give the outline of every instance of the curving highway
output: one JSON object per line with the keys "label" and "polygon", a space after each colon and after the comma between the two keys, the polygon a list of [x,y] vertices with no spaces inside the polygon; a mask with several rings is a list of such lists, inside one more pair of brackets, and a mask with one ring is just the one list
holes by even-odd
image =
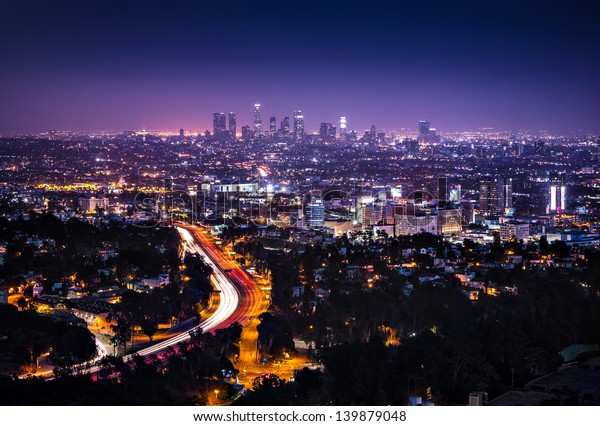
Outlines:
{"label": "curving highway", "polygon": [[220,303],[214,313],[192,329],[156,344],[152,345],[133,354],[128,355],[123,359],[126,361],[130,360],[134,355],[146,356],[159,352],[179,343],[186,341],[190,339],[190,332],[199,329],[205,332],[230,325],[232,323],[231,318],[237,318],[239,313],[239,306],[244,304],[240,296],[246,293],[238,291],[238,287],[223,271],[222,266],[218,263],[220,259],[215,255],[219,253],[209,240],[205,241],[198,237],[201,233],[198,227],[190,227],[178,226],[177,228],[183,240],[186,250],[190,252],[199,254],[203,259],[213,270],[211,281],[216,290],[220,292]]}
{"label": "curving highway", "polygon": [[[191,339],[190,332],[199,329],[205,332],[226,327],[238,321],[242,326],[249,324],[257,311],[262,295],[255,283],[237,263],[225,257],[215,246],[199,226],[179,224],[177,228],[183,240],[185,248],[188,252],[199,254],[203,259],[213,270],[211,281],[215,289],[220,292],[220,302],[213,314],[191,329],[141,350],[123,357],[124,361],[130,361],[135,355],[144,356],[158,353],[170,347]],[[93,367],[86,370],[93,373],[100,367]]]}
{"label": "curving highway", "polygon": [[226,327],[236,322],[244,326],[250,323],[256,314],[262,298],[262,293],[255,283],[241,267],[236,261],[225,257],[221,251],[217,249],[209,237],[200,227],[189,225],[178,225],[178,229],[187,244],[191,236],[195,248],[200,249],[205,255],[205,260],[213,269],[215,276],[220,277],[236,290],[238,306],[236,310],[226,319],[218,327]]}
{"label": "curving highway", "polygon": [[[165,340],[123,357],[124,362],[130,361],[135,355],[146,356],[159,353],[170,347],[191,339],[190,331],[199,330],[205,332],[226,327],[238,321],[242,326],[249,324],[256,313],[262,298],[261,292],[255,284],[237,263],[225,257],[214,245],[207,235],[203,233],[202,228],[196,226],[179,224],[177,228],[182,238],[186,251],[199,254],[212,269],[211,282],[216,290],[220,293],[220,302],[216,310],[199,324],[191,329]],[[106,355],[106,348],[96,339],[98,350],[97,356],[92,360],[80,365],[74,366],[76,370],[86,373],[97,373],[100,369],[99,361]]]}

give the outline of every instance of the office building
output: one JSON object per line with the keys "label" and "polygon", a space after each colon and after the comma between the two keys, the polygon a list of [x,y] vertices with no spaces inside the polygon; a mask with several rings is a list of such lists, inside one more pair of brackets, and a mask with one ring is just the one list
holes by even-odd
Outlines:
{"label": "office building", "polygon": [[307,218],[306,223],[309,228],[322,228],[324,225],[324,206],[321,194],[317,193],[312,193],[310,203],[307,204],[306,209],[306,214]]}
{"label": "office building", "polygon": [[225,113],[214,113],[213,116],[213,133],[214,137],[218,138],[222,137],[226,130],[226,117]]}
{"label": "office building", "polygon": [[347,131],[347,128],[346,117],[342,116],[341,118],[340,116],[340,136],[345,135]]}
{"label": "office building", "polygon": [[335,139],[336,135],[336,130],[335,126],[331,125],[333,124],[328,122],[326,123],[321,123],[320,128],[320,135],[322,140],[327,141],[331,141]]}
{"label": "office building", "polygon": [[380,224],[383,222],[383,213],[382,206],[373,204],[368,205],[363,205],[362,208],[363,209],[362,214],[362,225],[363,229],[367,229]]}
{"label": "office building", "polygon": [[508,177],[498,177],[484,176],[480,181],[479,203],[480,207],[480,212],[486,215],[495,215],[505,213],[507,210],[512,208],[512,178]]}
{"label": "office building", "polygon": [[263,135],[263,125],[261,117],[260,108],[261,104],[255,104],[254,107],[254,118],[253,123],[254,137],[259,137]]}
{"label": "office building", "polygon": [[480,179],[479,192],[479,204],[481,213],[486,215],[493,214],[497,214],[499,209],[498,179],[490,176],[487,176]]}
{"label": "office building", "polygon": [[549,177],[550,189],[550,200],[549,207],[550,213],[563,212],[566,208],[566,175],[558,173],[551,173]]}
{"label": "office building", "polygon": [[229,119],[228,128],[231,138],[235,139],[236,137],[236,130],[237,132],[236,123],[236,116],[234,112],[229,112]]}
{"label": "office building", "polygon": [[259,188],[258,182],[249,182],[245,183],[230,183],[210,184],[210,190],[214,192],[223,193],[245,193],[258,192]]}
{"label": "office building", "polygon": [[298,111],[294,111],[294,131],[293,135],[295,140],[299,140],[303,138],[304,136],[304,121],[302,113],[300,110],[296,110]]}
{"label": "office building", "polygon": [[283,118],[280,125],[280,130],[282,134],[282,136],[288,136],[290,132],[290,118],[286,116],[287,117],[283,117]]}
{"label": "office building", "polygon": [[269,135],[270,137],[274,137],[276,133],[276,117],[270,117],[269,122]]}
{"label": "office building", "polygon": [[500,224],[500,236],[501,240],[505,241],[509,241],[513,239],[517,241],[523,240],[527,240],[530,235],[530,227],[529,223],[524,222],[520,222],[513,220],[504,222]]}
{"label": "office building", "polygon": [[444,235],[451,235],[460,236],[463,230],[462,223],[463,219],[461,210],[450,208],[448,209],[441,209],[437,211],[437,228],[438,232]]}
{"label": "office building", "polygon": [[88,198],[86,197],[82,197],[78,199],[78,207],[83,211],[89,213],[93,213],[97,211],[97,209],[108,209],[109,205],[109,199],[105,197],[98,197],[92,196]]}
{"label": "office building", "polygon": [[513,185],[512,184],[512,178],[508,177],[500,178],[501,189],[500,196],[500,200],[501,204],[500,207],[502,212],[506,212],[513,207],[512,192]]}
{"label": "office building", "polygon": [[430,132],[431,128],[430,125],[430,121],[426,120],[422,120],[419,122],[418,133],[418,142],[421,143],[429,143],[430,141]]}
{"label": "office building", "polygon": [[438,234],[438,226],[437,228],[438,221],[436,216],[428,214],[410,212],[406,214],[397,214],[395,218],[395,229],[396,235],[411,235],[425,232],[434,234]]}
{"label": "office building", "polygon": [[461,185],[459,184],[455,184],[448,192],[448,201],[452,203],[457,203],[461,201],[461,195],[462,197],[461,190]]}
{"label": "office building", "polygon": [[253,139],[253,132],[250,128],[249,125],[246,125],[242,126],[242,140],[247,142]]}

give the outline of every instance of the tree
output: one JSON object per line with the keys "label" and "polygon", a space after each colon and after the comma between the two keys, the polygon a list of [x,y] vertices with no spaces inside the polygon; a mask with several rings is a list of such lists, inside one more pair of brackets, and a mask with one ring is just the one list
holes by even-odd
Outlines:
{"label": "tree", "polygon": [[151,343],[152,342],[154,334],[158,331],[158,323],[156,319],[152,317],[148,317],[143,320],[142,321],[140,325],[142,330],[144,334],[148,336],[148,337]]}
{"label": "tree", "polygon": [[275,374],[263,374],[254,378],[252,383],[254,391],[282,387],[286,384],[286,380],[280,378]]}
{"label": "tree", "polygon": [[27,300],[23,297],[21,297],[17,300],[17,304],[20,310],[23,310],[27,308],[28,304]]}
{"label": "tree", "polygon": [[276,358],[282,357],[286,354],[295,354],[296,352],[291,328],[288,322],[281,318],[266,312],[258,316],[261,322],[257,327],[259,335],[260,351],[262,354],[272,356]]}
{"label": "tree", "polygon": [[108,317],[109,321],[112,321],[113,318],[116,319],[116,324],[111,324],[111,330],[113,331],[113,335],[111,340],[115,349],[119,346],[123,347],[125,351],[127,343],[132,339],[132,330],[133,324],[129,315],[122,313],[117,313]]}
{"label": "tree", "polygon": [[542,254],[548,254],[549,250],[549,244],[546,235],[542,235],[540,238],[539,244],[539,248]]}
{"label": "tree", "polygon": [[560,258],[565,258],[569,257],[570,253],[570,249],[566,242],[561,240],[558,240],[553,242],[550,248],[551,252]]}
{"label": "tree", "polygon": [[59,366],[66,366],[90,359],[96,352],[96,346],[94,336],[84,327],[69,325],[64,332],[55,336],[52,342],[52,349],[51,357],[54,363]]}

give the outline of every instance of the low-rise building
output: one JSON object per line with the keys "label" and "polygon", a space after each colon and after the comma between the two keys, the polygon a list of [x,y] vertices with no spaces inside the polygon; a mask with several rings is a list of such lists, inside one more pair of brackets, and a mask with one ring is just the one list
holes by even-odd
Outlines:
{"label": "low-rise building", "polygon": [[530,227],[529,223],[512,220],[504,222],[500,226],[500,238],[504,241],[509,241],[513,239],[518,241],[523,240],[527,240],[530,235]]}
{"label": "low-rise building", "polygon": [[86,197],[82,197],[78,199],[78,206],[82,211],[91,213],[96,212],[97,209],[108,209],[109,205],[109,199],[105,197],[98,197],[92,196],[88,198]]}

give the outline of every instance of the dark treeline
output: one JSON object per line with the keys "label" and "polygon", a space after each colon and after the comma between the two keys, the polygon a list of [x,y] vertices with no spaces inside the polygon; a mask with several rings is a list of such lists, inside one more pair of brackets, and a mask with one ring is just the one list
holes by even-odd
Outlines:
{"label": "dark treeline", "polygon": [[8,377],[0,377],[0,405],[100,405],[133,405],[137,406],[176,405],[202,405],[227,402],[239,391],[228,378],[236,372],[228,358],[239,352],[238,342],[242,329],[237,323],[228,328],[218,331],[214,334],[194,334],[190,343],[167,350],[161,362],[155,357],[135,357],[132,362],[124,363],[121,358],[108,357],[103,360],[103,365],[96,379],[88,375],[63,375],[51,381],[39,379],[14,380]]}
{"label": "dark treeline", "polygon": [[[319,374],[317,390],[306,400],[298,396],[298,384],[270,380],[257,386],[255,392],[242,399],[241,403],[285,404],[314,403],[316,398],[319,404],[405,404],[410,395],[421,395],[441,404],[464,404],[470,391],[487,391],[492,398],[510,389],[512,384],[518,387],[541,375],[554,371],[564,361],[558,352],[571,344],[600,342],[600,303],[597,295],[600,289],[600,265],[597,252],[587,249],[576,270],[565,271],[558,268],[539,270],[519,266],[513,269],[493,268],[477,273],[476,279],[517,288],[517,294],[486,295],[482,290],[477,301],[471,301],[454,275],[432,270],[432,256],[420,254],[420,248],[434,247],[440,257],[448,259],[467,258],[471,262],[495,262],[511,252],[523,256],[523,262],[544,254],[559,259],[568,257],[571,249],[561,242],[533,247],[514,241],[503,243],[498,240],[486,247],[466,239],[458,254],[438,236],[422,234],[410,237],[369,239],[363,244],[351,245],[346,237],[338,238],[334,244],[307,246],[303,252],[266,251],[258,240],[249,242],[243,249],[267,264],[271,272],[273,301],[271,313],[290,324],[295,334],[311,345],[315,360],[323,363],[324,371]],[[369,266],[378,278],[372,288],[366,286],[363,279],[347,279],[346,270],[347,265]],[[386,265],[402,263],[401,251],[407,248],[417,249],[411,260],[416,267],[411,276],[403,276]],[[327,299],[319,300],[314,293],[317,288],[326,289]],[[294,297],[291,288],[303,285],[304,294]],[[434,279],[422,281],[418,278],[427,275]]]}
{"label": "dark treeline", "polygon": [[6,366],[1,371],[15,370],[19,365],[35,365],[37,359],[44,353],[51,351],[50,355],[54,365],[62,367],[85,361],[91,358],[96,352],[96,346],[93,336],[86,328],[59,321],[50,316],[38,314],[32,311],[18,311],[16,307],[6,304],[0,304],[0,357],[0,362]]}
{"label": "dark treeline", "polygon": [[[51,214],[37,214],[31,211],[29,219],[8,220],[0,217],[0,241],[8,241],[7,250],[0,274],[8,284],[19,284],[19,275],[33,270],[44,277],[44,287],[48,288],[55,282],[62,282],[64,278],[76,274],[78,280],[86,280],[97,273],[98,268],[115,268],[116,277],[121,280],[155,276],[166,271],[175,271],[179,263],[179,252],[180,242],[178,233],[174,228],[158,227],[143,228],[118,222],[111,222],[107,225],[96,226],[74,218],[64,222]],[[45,240],[40,250],[27,243],[27,237],[38,237]],[[115,250],[116,256],[103,259],[99,252],[103,249]],[[52,244],[47,243],[52,240]]]}

